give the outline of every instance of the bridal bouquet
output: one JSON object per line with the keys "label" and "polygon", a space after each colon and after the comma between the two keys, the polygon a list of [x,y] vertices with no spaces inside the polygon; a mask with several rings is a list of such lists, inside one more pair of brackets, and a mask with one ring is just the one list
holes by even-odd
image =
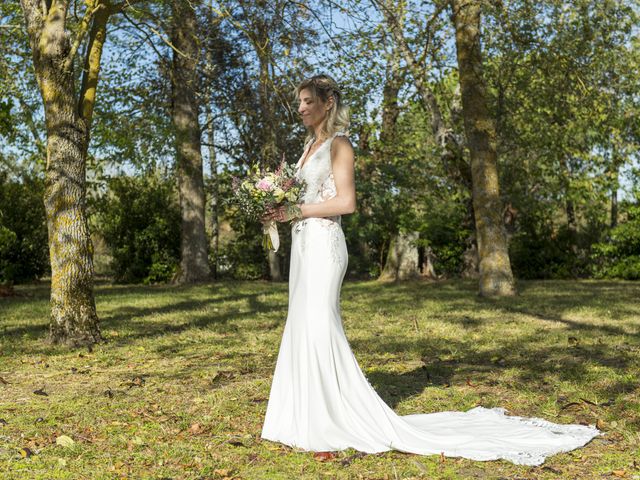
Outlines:
{"label": "bridal bouquet", "polygon": [[[250,167],[246,178],[232,177],[232,183],[234,194],[233,200],[239,207],[242,213],[252,220],[261,220],[263,216],[281,206],[292,205],[300,201],[305,182],[295,177],[295,166],[286,164],[284,157],[277,169],[273,173],[267,169],[261,169],[256,163]],[[277,227],[275,220],[263,225],[263,246],[277,252],[279,246],[279,239]]]}

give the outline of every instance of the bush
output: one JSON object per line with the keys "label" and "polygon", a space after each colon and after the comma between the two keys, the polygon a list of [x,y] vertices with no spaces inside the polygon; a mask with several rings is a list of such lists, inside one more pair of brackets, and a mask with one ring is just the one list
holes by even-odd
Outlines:
{"label": "bush", "polygon": [[599,239],[603,226],[596,220],[588,220],[576,231],[571,230],[567,225],[554,226],[552,218],[546,214],[538,214],[534,213],[522,216],[518,221],[518,227],[509,244],[509,251],[513,273],[517,278],[528,279],[564,279],[589,277],[591,273],[591,246]]}
{"label": "bush", "polygon": [[20,283],[34,280],[49,272],[48,238],[45,209],[43,201],[44,187],[44,181],[35,176],[24,175],[18,179],[9,179],[6,173],[0,172],[0,283]]}
{"label": "bush", "polygon": [[[262,245],[262,225],[258,222],[247,220],[240,215],[229,219],[234,233],[233,239],[220,247],[219,256],[219,261],[222,267],[219,272],[220,276],[237,279],[246,280],[267,279],[269,275],[266,251]],[[288,223],[279,223],[278,228],[280,240],[280,248],[278,252],[281,256],[285,252],[289,252],[290,241],[288,241],[287,232]],[[288,272],[281,262],[281,271],[285,279]]]}
{"label": "bush", "polygon": [[154,283],[169,281],[175,273],[179,264],[180,252],[180,211],[174,182],[153,173],[134,177],[127,176],[113,177],[108,182],[108,193],[102,198],[95,200],[93,204],[95,229],[104,239],[112,254],[111,268],[116,281],[128,283]]}
{"label": "bush", "polygon": [[619,278],[631,280],[640,279],[640,204],[631,204],[627,210],[627,218],[625,222],[618,225],[610,231],[606,240],[593,246],[593,273],[598,278]]}

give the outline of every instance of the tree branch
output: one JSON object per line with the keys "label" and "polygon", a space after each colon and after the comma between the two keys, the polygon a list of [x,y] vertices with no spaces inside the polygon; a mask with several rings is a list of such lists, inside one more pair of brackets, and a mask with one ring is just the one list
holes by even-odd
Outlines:
{"label": "tree branch", "polygon": [[[414,83],[423,103],[425,110],[431,113],[431,128],[435,139],[442,152],[442,158],[446,168],[450,159],[457,165],[458,174],[465,184],[470,185],[470,172],[463,156],[463,147],[456,137],[453,129],[445,124],[439,104],[433,90],[428,87],[424,78],[425,72],[421,71],[420,64],[408,45],[400,22],[388,4],[383,0],[370,0],[382,13],[391,30],[394,40],[400,49],[402,55],[414,79]],[[437,17],[433,16],[432,21]]]}
{"label": "tree branch", "polygon": [[164,61],[164,56],[156,47],[147,31],[146,31],[123,11],[121,12],[124,17],[131,25],[142,33],[147,42],[156,53],[160,61]]}
{"label": "tree branch", "polygon": [[83,75],[79,98],[79,115],[87,122],[87,128],[91,127],[90,126],[95,103],[98,78],[101,65],[101,57],[106,37],[106,26],[112,11],[106,7],[98,9],[94,16],[89,36],[89,42],[83,71]]}
{"label": "tree branch", "polygon": [[[162,40],[167,46],[180,55],[184,57],[189,56],[183,52],[173,45],[171,41],[164,36],[159,31],[148,24],[144,22],[137,23],[125,14],[123,10],[118,10],[132,25],[141,31],[143,31],[147,37],[149,37],[147,33],[140,27],[141,24],[148,28],[152,32]],[[135,10],[132,5],[132,4],[137,2],[126,1],[128,7]],[[158,55],[160,55],[158,51],[152,46]]]}
{"label": "tree branch", "polygon": [[39,5],[39,0],[21,0],[21,4],[23,12],[25,17],[25,21],[27,28],[30,32],[38,29],[38,26],[42,24],[43,19],[43,15]]}
{"label": "tree branch", "polygon": [[102,8],[106,8],[106,5],[100,3],[96,5],[96,0],[89,0],[87,3],[87,10],[81,22],[78,33],[65,62],[63,68],[64,71],[69,71],[72,65],[73,61],[82,41],[90,28],[91,21],[96,12]]}

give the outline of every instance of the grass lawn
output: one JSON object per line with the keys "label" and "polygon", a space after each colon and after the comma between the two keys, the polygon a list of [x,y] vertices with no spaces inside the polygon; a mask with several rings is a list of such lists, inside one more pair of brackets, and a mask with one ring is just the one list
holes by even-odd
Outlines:
{"label": "grass lawn", "polygon": [[96,286],[96,301],[106,342],[89,350],[70,350],[46,344],[49,293],[47,284],[18,286],[18,297],[0,299],[0,479],[301,479],[440,479],[543,479],[640,478],[640,283],[605,281],[540,281],[519,283],[520,296],[512,299],[488,300],[476,297],[476,283],[466,281],[387,283],[345,282],[341,302],[345,331],[362,369],[384,400],[400,414],[501,406],[514,415],[541,417],[556,423],[593,423],[606,432],[583,448],[548,458],[542,467],[517,466],[505,461],[482,462],[391,452],[367,456],[350,449],[325,462],[316,461],[311,453],[259,438],[287,308],[287,283],[223,282],[186,287],[112,285],[105,283]]}

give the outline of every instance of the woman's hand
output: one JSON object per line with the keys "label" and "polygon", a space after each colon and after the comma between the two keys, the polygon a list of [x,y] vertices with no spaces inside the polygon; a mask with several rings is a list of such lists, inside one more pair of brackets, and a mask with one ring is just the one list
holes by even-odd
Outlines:
{"label": "woman's hand", "polygon": [[302,211],[299,205],[293,204],[281,206],[267,212],[262,218],[262,223],[267,223],[273,220],[280,222],[286,222],[298,218],[302,218]]}

